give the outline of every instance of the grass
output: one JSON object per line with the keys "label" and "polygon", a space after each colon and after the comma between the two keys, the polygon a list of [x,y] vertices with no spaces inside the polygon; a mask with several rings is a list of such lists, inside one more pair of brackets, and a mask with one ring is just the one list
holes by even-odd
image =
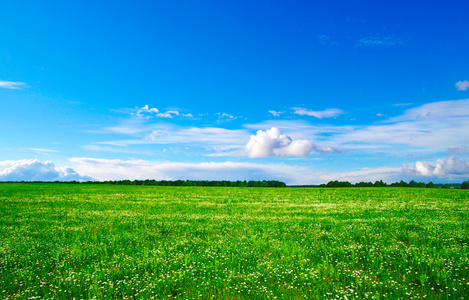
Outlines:
{"label": "grass", "polygon": [[0,184],[0,299],[291,299],[469,299],[469,192],[462,190],[396,188],[309,188],[245,188],[124,186],[56,184]]}

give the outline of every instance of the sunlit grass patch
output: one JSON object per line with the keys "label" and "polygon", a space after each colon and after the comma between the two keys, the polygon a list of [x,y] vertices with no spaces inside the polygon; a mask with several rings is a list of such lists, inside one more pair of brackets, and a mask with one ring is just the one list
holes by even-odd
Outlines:
{"label": "sunlit grass patch", "polygon": [[308,189],[164,187],[34,184],[0,184],[0,297],[6,299],[27,298],[68,299],[76,298],[153,299],[368,299],[465,299],[469,293],[468,212],[469,195],[463,190],[449,190],[397,188]]}

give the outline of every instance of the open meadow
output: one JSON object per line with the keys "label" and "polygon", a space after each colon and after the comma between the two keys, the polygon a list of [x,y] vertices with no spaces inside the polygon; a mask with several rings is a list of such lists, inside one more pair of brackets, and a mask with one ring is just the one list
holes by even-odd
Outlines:
{"label": "open meadow", "polygon": [[77,184],[24,184],[2,183],[0,187],[0,299],[288,299],[469,299],[469,194],[467,190],[399,188],[258,188],[116,186]]}

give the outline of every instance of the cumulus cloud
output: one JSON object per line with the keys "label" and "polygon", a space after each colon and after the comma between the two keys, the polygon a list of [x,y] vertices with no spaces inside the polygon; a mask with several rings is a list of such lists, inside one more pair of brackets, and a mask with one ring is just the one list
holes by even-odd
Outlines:
{"label": "cumulus cloud", "polygon": [[306,140],[297,140],[293,141],[290,137],[284,134],[276,127],[273,127],[269,130],[264,131],[258,130],[256,135],[252,135],[249,140],[244,149],[248,156],[252,158],[275,156],[308,156],[314,147],[312,143]]}
{"label": "cumulus cloud", "polygon": [[164,112],[160,112],[160,110],[156,108],[150,108],[148,104],[140,108],[135,106],[136,112],[137,113],[130,113],[144,119],[150,119],[151,117],[166,118],[173,118],[176,116],[180,116],[191,118],[193,117],[193,115],[189,113],[185,113],[181,114],[180,112],[175,110],[171,110]]}
{"label": "cumulus cloud", "polygon": [[159,113],[159,110],[156,108],[149,108],[149,105],[146,105],[141,108],[137,107],[136,106],[137,111],[136,115],[139,117],[149,118],[150,116],[150,115],[154,114]]}
{"label": "cumulus cloud", "polygon": [[1,88],[10,89],[20,89],[26,86],[26,84],[22,82],[16,82],[6,81],[0,80],[0,86]]}
{"label": "cumulus cloud", "polygon": [[56,167],[51,161],[42,162],[36,159],[30,159],[32,160],[4,161],[0,162],[0,181],[74,181],[72,180],[81,181],[86,181],[93,180],[93,178],[86,176],[82,176],[69,167],[60,168]]}
{"label": "cumulus cloud", "polygon": [[469,176],[469,163],[459,158],[452,156],[450,156],[443,159],[439,159],[434,162],[417,161],[414,166],[408,166],[407,164],[403,164],[403,172],[407,174],[413,174],[422,176],[426,177],[451,178],[455,178],[460,177]]}
{"label": "cumulus cloud", "polygon": [[294,114],[310,116],[315,117],[319,119],[326,118],[330,118],[335,117],[341,114],[344,114],[345,112],[339,109],[331,108],[332,109],[327,109],[323,111],[314,111],[303,108],[295,107],[291,109],[294,110]]}
{"label": "cumulus cloud", "polygon": [[456,88],[460,91],[464,91],[468,89],[469,87],[469,81],[467,80],[463,80],[465,81],[459,81],[455,84]]}
{"label": "cumulus cloud", "polygon": [[159,113],[155,116],[159,117],[166,118],[174,118],[174,116],[179,116],[179,112],[177,111],[168,111],[163,113]]}

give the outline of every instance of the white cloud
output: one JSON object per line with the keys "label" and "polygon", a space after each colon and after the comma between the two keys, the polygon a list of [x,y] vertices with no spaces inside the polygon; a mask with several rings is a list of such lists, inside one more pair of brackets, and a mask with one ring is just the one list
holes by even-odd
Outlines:
{"label": "white cloud", "polygon": [[168,162],[161,162],[142,160],[116,160],[85,158],[73,158],[69,160],[74,164],[74,168],[84,174],[88,174],[101,180],[142,179],[171,180],[242,180],[279,180],[289,184],[308,184],[320,182],[319,176],[321,172],[313,172],[307,167],[282,164],[259,164],[240,162],[230,162],[230,161],[218,163],[214,162],[194,163]]}
{"label": "white cloud", "polygon": [[363,182],[373,182],[381,180],[388,183],[399,181],[403,179],[402,174],[402,168],[396,167],[379,167],[381,168],[363,169],[356,171],[345,172],[326,174],[320,176],[321,182],[325,183],[336,180],[343,181],[348,181],[352,183]]}
{"label": "white cloud", "polygon": [[189,113],[185,113],[181,114],[180,112],[175,110],[171,110],[164,112],[160,112],[160,110],[156,108],[150,108],[148,104],[140,108],[138,107],[134,108],[136,109],[136,113],[131,113],[131,115],[135,115],[141,118],[146,119],[150,119],[151,117],[166,118],[173,118],[176,116],[180,116],[191,118],[193,117],[193,115]]}
{"label": "white cloud", "polygon": [[340,149],[334,148],[330,146],[322,146],[314,145],[314,147],[313,149],[320,154],[335,154],[344,153],[344,151]]}
{"label": "white cloud", "polygon": [[465,81],[459,81],[455,84],[456,88],[460,91],[466,91],[469,87],[469,81],[467,80],[463,80]]}
{"label": "white cloud", "polygon": [[244,149],[248,156],[252,158],[275,156],[308,156],[314,147],[313,144],[306,140],[297,140],[293,141],[290,137],[284,134],[276,127],[273,127],[269,130],[265,131],[259,130],[256,135],[251,135],[249,142],[246,145]]}
{"label": "white cloud", "polygon": [[144,179],[167,180],[253,180],[279,180],[291,185],[305,185],[326,183],[332,180],[348,181],[353,183],[363,181],[373,181],[382,180],[389,183],[404,180],[418,179],[415,174],[407,178],[401,167],[384,167],[347,172],[325,172],[300,165],[278,164],[261,164],[241,162],[206,162],[200,163],[162,162],[143,160],[131,160],[83,158],[72,158],[70,160],[76,170],[83,174],[87,174],[101,180]]}
{"label": "white cloud", "polygon": [[150,117],[150,115],[159,113],[159,110],[156,108],[149,108],[148,104],[142,107],[143,108],[136,107],[137,111],[136,115],[139,117],[148,118]]}
{"label": "white cloud", "polygon": [[315,117],[319,119],[326,118],[330,118],[335,117],[341,114],[344,114],[345,112],[339,109],[331,108],[333,109],[327,109],[323,111],[315,111],[304,109],[305,108],[293,107],[295,108],[291,108],[294,110],[294,114],[302,115],[311,116]]}
{"label": "white cloud", "polygon": [[38,153],[57,153],[60,151],[56,150],[49,149],[33,148],[5,148],[5,150],[18,151],[32,151]]}
{"label": "white cloud", "polygon": [[147,143],[164,144],[189,143],[207,143],[219,145],[223,145],[227,144],[234,145],[241,145],[243,140],[247,139],[248,135],[245,130],[235,130],[213,127],[191,127],[169,126],[160,126],[154,129],[151,133],[145,136],[144,139]]}
{"label": "white cloud", "polygon": [[177,111],[168,111],[164,113],[159,113],[156,115],[157,117],[168,118],[174,118],[174,116],[179,116],[179,112]]}
{"label": "white cloud", "polygon": [[270,110],[269,113],[274,116],[277,117],[286,112],[282,111],[278,111]]}
{"label": "white cloud", "polygon": [[373,150],[391,152],[413,152],[411,151],[426,152],[445,151],[447,148],[456,147],[462,144],[469,144],[469,104],[469,100],[444,101],[431,103],[407,110],[400,116],[392,118],[378,123],[374,125],[362,126],[352,126],[344,127],[328,139],[341,148],[352,149]]}
{"label": "white cloud", "polygon": [[1,88],[10,89],[20,89],[27,86],[26,85],[26,84],[22,82],[16,82],[6,81],[0,80],[0,86]]}
{"label": "white cloud", "polygon": [[362,39],[359,40],[356,45],[358,47],[380,47],[393,46],[401,44],[403,44],[403,41],[394,35],[388,35],[386,36],[381,36],[369,37]]}
{"label": "white cloud", "polygon": [[465,177],[469,176],[469,163],[466,161],[456,157],[450,156],[443,159],[439,159],[434,162],[417,161],[414,166],[408,166],[407,164],[403,164],[403,172],[409,174],[413,174],[426,177],[451,178]]}
{"label": "white cloud", "polygon": [[428,121],[437,120],[446,120],[458,118],[465,117],[469,116],[469,99],[460,100],[442,101],[425,104],[418,107],[406,110],[402,116],[391,118],[387,123],[402,121],[421,121],[430,120]]}
{"label": "white cloud", "polygon": [[237,119],[241,117],[239,116],[235,116],[230,114],[224,113],[216,113],[216,114],[218,117],[218,122],[226,122],[235,120]]}
{"label": "white cloud", "polygon": [[[408,154],[428,155],[434,152],[439,152],[469,144],[469,99],[459,100],[434,102],[405,110],[402,114],[391,118],[386,117],[386,112],[383,112],[382,121],[367,125],[345,125],[339,126],[318,124],[314,125],[305,120],[270,120],[255,124],[243,124],[244,129],[227,129],[216,127],[186,127],[174,124],[160,122],[149,124],[145,120],[134,118],[120,125],[106,128],[107,132],[129,135],[128,139],[104,141],[93,144],[98,145],[108,145],[122,147],[157,144],[163,145],[186,144],[202,149],[213,149],[220,146],[226,146],[245,150],[246,144],[250,139],[249,130],[260,130],[267,131],[274,127],[284,132],[288,132],[288,139],[278,138],[276,142],[283,141],[292,145],[282,150],[278,149],[274,152],[267,142],[251,142],[247,154],[253,157],[303,155],[308,155],[307,150],[313,151],[320,154],[341,153],[339,149],[355,155],[383,154],[404,157]],[[330,110],[315,112],[304,109],[296,108],[299,113],[315,115],[319,117],[330,117],[338,113]],[[236,156],[236,150],[201,153],[201,155]],[[291,142],[302,140],[314,142],[311,147],[309,143]]]}
{"label": "white cloud", "polygon": [[9,161],[0,161],[0,181],[74,181],[72,180],[83,181],[93,180],[93,178],[86,176],[82,176],[69,167],[60,168],[56,167],[51,161],[42,162],[36,159],[29,160]]}

